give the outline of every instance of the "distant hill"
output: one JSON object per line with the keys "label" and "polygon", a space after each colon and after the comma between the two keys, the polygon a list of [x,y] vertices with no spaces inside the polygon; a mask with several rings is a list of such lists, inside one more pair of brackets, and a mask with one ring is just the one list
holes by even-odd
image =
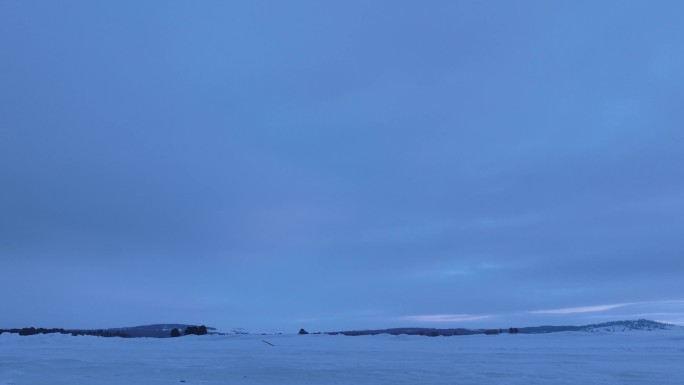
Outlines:
{"label": "distant hill", "polygon": [[[163,338],[170,337],[171,329],[177,328],[182,333],[186,328],[195,325],[179,324],[154,324],[150,325],[146,325],[131,327],[105,329],[112,332],[118,332],[123,333],[132,337],[142,337]],[[216,328],[207,327],[211,334],[212,331],[216,331]]]}
{"label": "distant hill", "polygon": [[530,334],[549,333],[569,331],[582,331],[582,326],[536,326],[534,327],[524,327],[518,328],[520,334]]}
{"label": "distant hill", "polygon": [[[456,336],[482,334],[492,335],[509,333],[514,334],[539,334],[571,331],[597,333],[623,332],[637,330],[649,331],[654,330],[667,330],[680,327],[650,320],[633,320],[617,321],[579,326],[542,326],[501,329],[477,329],[455,328],[448,329],[426,328],[398,328],[328,332],[324,334],[354,336],[385,334],[396,335],[417,335],[434,337],[439,336]],[[175,327],[182,333],[188,328],[196,325],[178,324],[153,324],[140,326],[104,329],[49,329],[32,327],[17,329],[0,329],[0,333],[14,333],[26,336],[38,334],[49,334],[53,333],[70,334],[75,336],[82,335],[109,337],[138,338],[142,337],[157,338],[167,338],[171,336],[171,332]],[[207,327],[208,334],[223,335],[212,327]],[[248,334],[241,331],[234,334]]]}
{"label": "distant hill", "polygon": [[[182,334],[187,327],[191,327],[196,325],[178,324],[155,324],[151,325],[146,325],[131,327],[100,329],[52,329],[28,327],[29,328],[0,329],[0,334],[5,333],[13,333],[25,336],[40,334],[50,334],[55,333],[66,334],[70,334],[74,336],[83,335],[106,337],[139,338],[143,337],[158,338],[164,338],[171,337],[171,330],[177,328]],[[221,334],[216,332],[216,328],[207,327],[209,334]]]}
{"label": "distant hill", "polygon": [[650,320],[641,319],[639,320],[629,320],[617,321],[579,326],[544,326],[519,328],[519,332],[527,334],[547,333],[567,331],[598,332],[621,332],[635,330],[667,330],[675,328],[677,326]]}
{"label": "distant hill", "polygon": [[354,331],[329,332],[326,334],[335,335],[340,334],[349,336],[370,335],[384,334],[399,335],[413,335],[436,336],[448,336],[463,335],[482,334],[484,331],[477,329],[477,330],[461,328],[453,329],[416,328],[395,328],[391,329],[368,330]]}
{"label": "distant hill", "polygon": [[621,332],[635,330],[668,330],[678,328],[678,327],[674,325],[643,319],[638,320],[617,321],[582,326],[582,331],[591,332]]}
{"label": "distant hill", "polygon": [[481,334],[500,334],[505,333],[528,334],[536,334],[560,332],[573,331],[598,333],[596,332],[620,332],[636,330],[666,330],[677,328],[677,326],[650,320],[641,319],[639,320],[633,320],[617,321],[579,326],[547,326],[525,327],[505,329],[465,329],[461,328],[455,329],[415,328],[400,328],[368,330],[350,331],[328,332],[327,334],[335,335],[339,334],[351,336],[386,334],[399,335],[450,336]]}

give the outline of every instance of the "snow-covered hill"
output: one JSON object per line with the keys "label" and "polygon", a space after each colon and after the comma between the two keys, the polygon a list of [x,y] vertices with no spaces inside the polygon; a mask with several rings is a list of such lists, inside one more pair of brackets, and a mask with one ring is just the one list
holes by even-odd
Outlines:
{"label": "snow-covered hill", "polygon": [[581,331],[596,333],[601,332],[622,332],[638,330],[644,330],[648,331],[657,330],[671,330],[679,327],[673,325],[644,319],[638,320],[618,321],[587,325],[580,327]]}
{"label": "snow-covered hill", "polygon": [[673,325],[644,319],[634,320],[616,321],[604,323],[579,326],[543,326],[525,327],[505,329],[461,329],[409,328],[377,329],[375,330],[360,330],[333,332],[327,333],[333,335],[340,334],[351,336],[376,335],[380,334],[403,335],[440,336],[460,336],[478,334],[504,334],[508,333],[531,334],[537,334],[575,331],[582,332],[617,332],[637,330],[670,330],[678,327]]}

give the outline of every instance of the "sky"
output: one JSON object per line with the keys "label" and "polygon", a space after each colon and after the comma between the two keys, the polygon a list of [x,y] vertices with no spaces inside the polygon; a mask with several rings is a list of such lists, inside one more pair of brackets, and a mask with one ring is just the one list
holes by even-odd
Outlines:
{"label": "sky", "polygon": [[684,324],[684,23],[683,1],[194,1],[48,1],[0,0],[0,292],[0,327],[101,328],[172,322],[205,324],[225,329],[296,331],[399,327],[497,327],[586,323],[642,318]]}

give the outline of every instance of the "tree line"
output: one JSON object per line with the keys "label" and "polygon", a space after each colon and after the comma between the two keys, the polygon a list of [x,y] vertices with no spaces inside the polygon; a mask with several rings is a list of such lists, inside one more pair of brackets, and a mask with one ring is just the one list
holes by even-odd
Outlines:
{"label": "tree line", "polygon": [[208,331],[206,326],[204,325],[200,325],[202,326],[187,326],[182,334],[178,328],[173,328],[170,333],[171,338],[172,337],[179,337],[182,335],[204,335],[208,334]]}
{"label": "tree line", "polygon": [[131,338],[131,336],[122,332],[103,329],[95,330],[75,330],[59,328],[42,328],[28,327],[26,328],[0,329],[0,334],[5,333],[19,334],[21,336],[27,336],[41,334],[52,334],[56,333],[63,334],[69,334],[73,336],[87,336],[112,337]]}

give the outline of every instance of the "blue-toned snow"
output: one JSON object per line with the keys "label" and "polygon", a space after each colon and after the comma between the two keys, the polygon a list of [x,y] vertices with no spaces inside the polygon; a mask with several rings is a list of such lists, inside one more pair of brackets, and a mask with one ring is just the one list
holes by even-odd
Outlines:
{"label": "blue-toned snow", "polygon": [[[595,333],[570,332],[538,335],[518,335],[435,337],[381,335],[356,337],[317,335],[284,335],[270,336],[246,335],[186,337],[171,339],[133,339],[82,337],[52,334],[23,337],[7,334],[0,335],[0,384],[51,384],[113,384],[122,385],[145,384],[475,384],[684,384],[684,330]],[[264,344],[263,338],[276,346]]]}

